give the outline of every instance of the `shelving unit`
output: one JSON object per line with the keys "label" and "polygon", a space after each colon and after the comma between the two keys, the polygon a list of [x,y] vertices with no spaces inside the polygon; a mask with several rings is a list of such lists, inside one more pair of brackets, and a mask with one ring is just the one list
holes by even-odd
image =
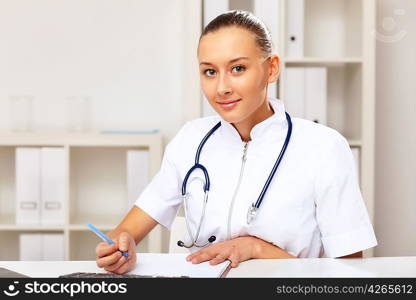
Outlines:
{"label": "shelving unit", "polygon": [[[374,153],[375,99],[375,39],[372,33],[376,27],[375,20],[376,9],[374,0],[304,0],[304,7],[303,56],[289,56],[287,52],[288,47],[287,28],[288,17],[287,12],[289,0],[221,0],[213,1],[205,0],[203,6],[205,10],[203,15],[208,17],[222,13],[230,9],[240,9],[250,11],[265,21],[272,33],[277,52],[281,59],[281,72],[275,93],[279,99],[285,101],[285,72],[288,67],[310,67],[321,66],[327,68],[327,126],[334,128],[347,138],[351,148],[359,148],[360,158],[359,172],[361,191],[371,219],[374,225]],[[365,256],[373,256],[373,249],[365,251]],[[270,20],[279,20],[272,24]],[[203,20],[206,25],[210,20]]]}
{"label": "shelving unit", "polygon": [[[162,134],[101,134],[97,133],[79,134],[57,133],[18,133],[2,132],[0,136],[0,239],[2,246],[0,250],[0,260],[18,260],[19,234],[24,233],[64,233],[65,245],[65,258],[71,260],[95,259],[94,248],[100,240],[86,228],[86,223],[92,223],[102,231],[111,231],[122,219],[128,210],[126,184],[126,151],[134,149],[147,149],[149,153],[149,173],[150,179],[159,169],[162,156]],[[64,147],[66,156],[66,174],[64,208],[65,216],[64,225],[20,225],[15,223],[15,151],[16,147]],[[139,252],[160,252],[162,245],[162,232],[159,225],[138,247]]]}

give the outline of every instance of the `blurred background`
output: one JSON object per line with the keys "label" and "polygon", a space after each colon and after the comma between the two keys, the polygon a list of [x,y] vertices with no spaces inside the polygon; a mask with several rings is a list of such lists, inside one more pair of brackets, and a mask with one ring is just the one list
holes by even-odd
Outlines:
{"label": "blurred background", "polygon": [[[159,167],[164,147],[186,121],[212,114],[201,92],[196,54],[197,43],[203,26],[218,14],[231,9],[250,10],[266,22],[272,33],[277,53],[282,57],[282,72],[278,83],[269,88],[269,95],[281,98],[292,115],[307,118],[337,129],[348,139],[356,159],[362,192],[380,244],[366,255],[371,256],[416,256],[416,98],[416,1],[408,0],[125,0],[0,0],[0,260],[91,259],[98,238],[85,229],[85,223],[92,222],[103,230],[110,230],[119,222],[134,200]],[[159,227],[140,247],[139,251],[166,252],[169,246],[169,232]],[[47,253],[48,244],[63,245],[57,253]],[[303,95],[316,95],[304,101]],[[32,246],[30,253],[24,249]]]}

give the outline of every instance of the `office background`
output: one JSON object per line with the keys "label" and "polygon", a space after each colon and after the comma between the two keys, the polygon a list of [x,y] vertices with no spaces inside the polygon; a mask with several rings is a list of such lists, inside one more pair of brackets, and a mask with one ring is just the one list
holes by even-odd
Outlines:
{"label": "office background", "polygon": [[[68,130],[68,96],[90,96],[90,104],[87,127],[90,131],[103,130],[143,130],[160,129],[165,145],[185,121],[200,117],[201,107],[194,103],[200,101],[200,92],[196,59],[196,48],[201,26],[200,1],[180,0],[135,1],[95,0],[84,1],[20,0],[0,0],[0,130],[9,130],[12,122],[9,95],[33,95],[33,120],[31,127],[34,132],[52,131],[58,133]],[[376,39],[376,84],[375,171],[374,224],[379,243],[374,252],[375,256],[395,256],[416,255],[416,174],[416,141],[414,117],[416,113],[416,86],[414,82],[416,75],[416,2],[411,0],[376,0],[377,32],[387,37],[398,36],[393,42],[381,39]]]}

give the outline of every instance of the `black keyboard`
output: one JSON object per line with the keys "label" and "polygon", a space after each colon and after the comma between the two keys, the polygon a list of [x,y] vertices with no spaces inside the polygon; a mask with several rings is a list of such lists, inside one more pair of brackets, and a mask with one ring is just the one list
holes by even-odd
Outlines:
{"label": "black keyboard", "polygon": [[105,273],[100,273],[80,272],[75,272],[77,273],[73,273],[61,275],[60,274],[59,278],[191,278],[188,276],[161,276],[157,275],[153,276],[149,275],[127,274],[123,274]]}

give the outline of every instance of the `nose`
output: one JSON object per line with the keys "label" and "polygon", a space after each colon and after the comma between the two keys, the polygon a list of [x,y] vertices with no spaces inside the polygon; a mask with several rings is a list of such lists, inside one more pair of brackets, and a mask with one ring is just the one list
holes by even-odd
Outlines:
{"label": "nose", "polygon": [[220,75],[219,78],[219,80],[217,88],[217,92],[220,97],[222,97],[232,94],[232,89],[225,75]]}

